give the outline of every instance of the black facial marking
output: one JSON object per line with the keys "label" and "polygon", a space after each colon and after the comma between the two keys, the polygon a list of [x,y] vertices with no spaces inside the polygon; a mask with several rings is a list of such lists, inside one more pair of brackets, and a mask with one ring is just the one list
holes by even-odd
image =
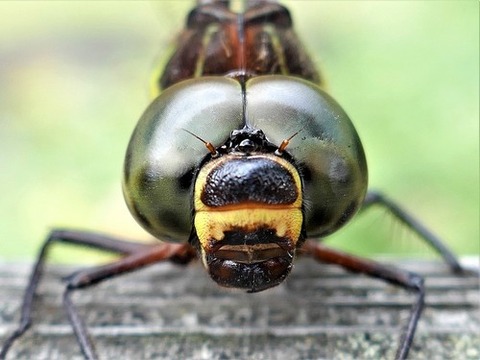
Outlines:
{"label": "black facial marking", "polygon": [[215,207],[244,202],[253,202],[267,204],[271,205],[276,204],[291,204],[298,198],[298,190],[292,174],[285,168],[273,160],[265,158],[238,158],[221,164],[210,172],[207,177],[205,186],[201,195],[201,199],[204,204]]}

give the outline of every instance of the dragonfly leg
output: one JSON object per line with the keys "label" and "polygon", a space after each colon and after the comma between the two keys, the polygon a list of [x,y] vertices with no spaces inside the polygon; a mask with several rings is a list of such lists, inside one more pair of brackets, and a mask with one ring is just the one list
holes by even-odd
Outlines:
{"label": "dragonfly leg", "polygon": [[[56,229],[51,232],[46,239],[39,253],[31,273],[29,279],[23,298],[21,309],[21,316],[18,326],[15,330],[5,341],[0,350],[0,359],[4,359],[15,340],[22,336],[31,324],[31,319],[36,292],[43,273],[43,269],[47,258],[48,253],[52,245],[58,243],[67,243],[80,246],[104,250],[110,252],[126,255],[143,253],[165,244],[148,244],[128,241],[113,237],[90,232],[73,230]],[[179,253],[178,256],[172,256],[172,260],[179,262],[187,262],[186,255]]]}
{"label": "dragonfly leg", "polygon": [[86,359],[98,359],[95,347],[88,333],[87,328],[78,313],[74,304],[71,299],[71,295],[75,290],[87,288],[109,278],[133,271],[146,266],[162,261],[180,258],[185,263],[195,258],[196,254],[194,249],[189,244],[178,244],[162,243],[151,248],[130,254],[112,263],[91,268],[76,272],[67,278],[67,285],[64,294],[64,305],[82,351]]}
{"label": "dragonfly leg", "polygon": [[372,277],[384,280],[389,283],[396,285],[408,290],[415,292],[415,300],[412,306],[408,322],[402,332],[399,346],[396,353],[395,359],[399,360],[406,359],[413,340],[418,322],[423,309],[425,293],[423,278],[419,275],[389,266],[373,261],[348,254],[340,251],[329,248],[321,244],[311,240],[307,240],[301,250],[303,255],[309,256],[320,262],[339,265],[349,271],[357,273],[362,273]]}
{"label": "dragonfly leg", "polygon": [[439,253],[455,274],[466,274],[470,272],[463,268],[452,251],[446,246],[438,236],[433,233],[414,217],[407,212],[394,202],[381,193],[376,191],[369,191],[367,194],[362,206],[362,212],[374,205],[379,205],[385,208],[396,218],[413,231],[431,247],[438,253]]}

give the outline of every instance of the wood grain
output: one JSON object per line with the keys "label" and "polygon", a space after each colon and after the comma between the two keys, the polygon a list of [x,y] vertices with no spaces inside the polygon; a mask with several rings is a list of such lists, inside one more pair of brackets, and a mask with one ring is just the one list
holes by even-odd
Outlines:
{"label": "wood grain", "polygon": [[[126,275],[77,293],[74,299],[88,324],[102,359],[368,359],[393,358],[397,343],[399,330],[406,319],[412,298],[407,292],[363,276],[347,273],[336,267],[317,264],[308,259],[300,259],[285,283],[273,289],[256,294],[249,294],[220,288],[211,280],[198,263],[183,267],[170,264],[159,264],[135,273]],[[478,277],[458,277],[450,274],[441,262],[396,262],[397,266],[423,274],[426,278],[427,291],[426,306],[411,352],[410,359],[478,359],[480,355],[480,294]],[[11,350],[8,359],[83,359],[61,305],[61,277],[73,271],[73,267],[49,266],[40,288],[39,302],[36,308],[34,324],[27,333]],[[29,266],[16,264],[0,264],[0,342],[12,331],[19,317],[20,301],[29,271]]]}

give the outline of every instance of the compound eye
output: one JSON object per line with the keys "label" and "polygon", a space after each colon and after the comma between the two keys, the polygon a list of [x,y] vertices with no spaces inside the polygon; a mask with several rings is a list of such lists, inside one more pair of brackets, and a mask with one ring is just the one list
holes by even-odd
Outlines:
{"label": "compound eye", "polygon": [[[184,81],[168,88],[149,106],[139,121],[130,140],[125,159],[123,188],[127,205],[138,222],[155,237],[173,241],[187,241],[191,230],[191,203],[192,183],[195,171],[207,154],[215,151],[214,145],[218,146],[227,141],[232,130],[243,127],[242,106],[243,101],[240,84],[236,80],[220,77],[210,77]],[[206,143],[215,144],[208,148]],[[200,141],[191,134],[206,141]]]}
{"label": "compound eye", "polygon": [[[305,205],[305,222],[308,236],[322,236],[333,232],[346,222],[356,212],[363,200],[367,186],[367,169],[365,157],[361,142],[350,119],[337,102],[317,86],[301,79],[278,75],[257,77],[248,81],[246,87],[247,98],[246,105],[247,126],[262,129],[266,137],[271,143],[280,145],[277,151],[281,154],[283,150],[289,153],[303,175]],[[287,138],[288,146],[282,147]]]}

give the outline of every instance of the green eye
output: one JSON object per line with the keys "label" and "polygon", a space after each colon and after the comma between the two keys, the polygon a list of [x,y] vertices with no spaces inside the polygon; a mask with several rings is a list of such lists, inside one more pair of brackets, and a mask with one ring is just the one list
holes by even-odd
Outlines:
{"label": "green eye", "polygon": [[314,84],[297,78],[278,75],[259,77],[247,81],[246,118],[251,127],[262,129],[270,143],[278,144],[297,133],[288,144],[287,150],[296,164],[304,182],[305,214],[306,229],[309,236],[319,236],[328,234],[336,230],[352,216],[361,205],[367,188],[367,167],[363,148],[353,125],[347,115],[336,101]]}
{"label": "green eye", "polygon": [[202,142],[194,138],[191,133],[207,139],[214,144],[224,144],[233,128],[242,128],[242,101],[241,86],[237,81],[222,77],[211,77],[185,81],[171,87],[164,91],[148,108],[139,121],[130,141],[126,155],[123,186],[125,196],[129,209],[141,225],[154,236],[172,241],[187,241],[191,230],[191,186],[195,172],[203,158],[208,154],[208,150]]}
{"label": "green eye", "polygon": [[246,99],[243,99],[241,85],[236,81],[228,78],[214,77],[184,81],[164,91],[149,107],[140,120],[133,134],[127,151],[125,163],[124,194],[131,212],[152,235],[174,241],[186,241],[191,230],[192,222],[191,192],[193,179],[208,150],[202,142],[192,136],[194,134],[218,146],[223,144],[244,126],[262,130],[269,143],[278,145],[298,132],[289,142],[287,151],[303,179],[305,204],[305,224],[308,235],[319,236],[328,234],[339,228],[356,212],[364,197],[367,185],[367,173],[365,157],[359,138],[348,116],[332,98],[315,85],[297,78],[277,75],[257,77],[246,82]]}

